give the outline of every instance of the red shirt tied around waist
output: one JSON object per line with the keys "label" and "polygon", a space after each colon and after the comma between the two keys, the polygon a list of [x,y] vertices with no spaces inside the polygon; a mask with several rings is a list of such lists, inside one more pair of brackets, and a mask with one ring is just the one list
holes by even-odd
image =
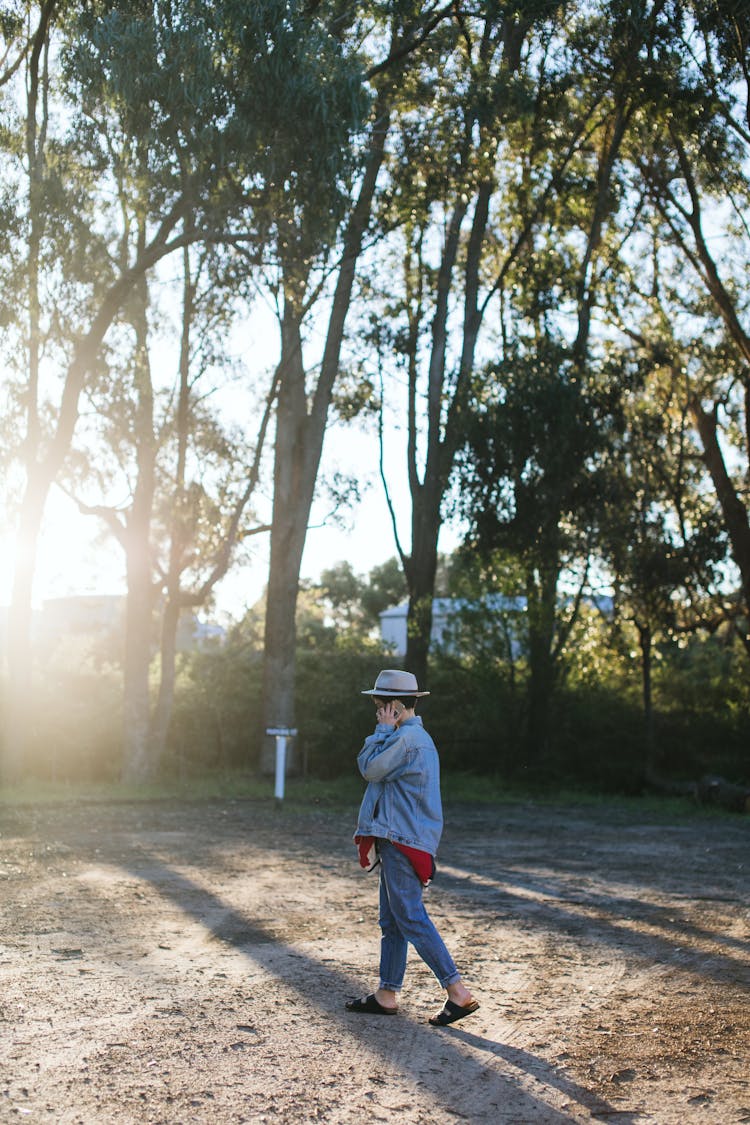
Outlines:
{"label": "red shirt tied around waist", "polygon": [[[401,851],[409,860],[423,887],[427,887],[433,879],[435,874],[435,858],[427,852],[393,841],[395,847]],[[354,841],[358,848],[360,866],[367,871],[373,870],[379,862],[376,837],[356,835]]]}

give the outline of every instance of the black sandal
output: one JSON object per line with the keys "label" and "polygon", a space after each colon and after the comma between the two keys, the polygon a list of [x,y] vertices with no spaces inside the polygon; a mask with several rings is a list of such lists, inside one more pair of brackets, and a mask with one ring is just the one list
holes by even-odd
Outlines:
{"label": "black sandal", "polygon": [[395,1008],[383,1007],[377,1000],[374,994],[371,994],[366,997],[345,1002],[345,1008],[349,1011],[362,1014],[395,1015],[399,1009]]}
{"label": "black sandal", "polygon": [[444,1007],[436,1016],[429,1019],[429,1023],[433,1026],[446,1026],[466,1017],[477,1010],[480,1006],[478,1001],[473,1000],[465,1006],[461,1006],[450,1000],[447,1000]]}

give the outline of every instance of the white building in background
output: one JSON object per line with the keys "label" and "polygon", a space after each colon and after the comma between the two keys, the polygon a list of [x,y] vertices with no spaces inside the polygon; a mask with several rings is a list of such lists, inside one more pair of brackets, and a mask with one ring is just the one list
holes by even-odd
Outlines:
{"label": "white building in background", "polygon": [[[462,615],[468,611],[485,613],[489,616],[502,613],[509,614],[522,614],[526,607],[526,599],[522,597],[508,597],[498,594],[490,594],[477,601],[459,598],[434,598],[433,603],[433,612],[431,634],[431,645],[440,646],[450,641],[450,632],[459,625]],[[402,655],[406,652],[408,602],[404,601],[398,605],[382,612],[380,616],[381,639],[394,649],[395,654]]]}
{"label": "white building in background", "polygon": [[[511,597],[498,594],[489,594],[478,600],[458,598],[434,598],[433,603],[433,613],[431,633],[431,646],[451,645],[453,631],[460,627],[469,614],[476,614],[488,625],[494,620],[504,618],[512,638],[514,619],[519,619],[526,611],[527,599],[522,596]],[[408,601],[380,613],[380,629],[383,642],[393,648],[395,655],[402,656],[406,653]],[[584,602],[606,615],[611,615],[614,601],[609,596],[585,597]],[[514,657],[520,655],[520,644],[514,639],[510,639]]]}

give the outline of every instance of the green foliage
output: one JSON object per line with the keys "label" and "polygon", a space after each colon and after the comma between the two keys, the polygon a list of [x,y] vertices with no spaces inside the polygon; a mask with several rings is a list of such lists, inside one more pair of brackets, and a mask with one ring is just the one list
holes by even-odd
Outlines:
{"label": "green foliage", "polygon": [[[567,682],[556,692],[552,706],[551,740],[542,759],[525,751],[522,711],[507,678],[492,678],[482,667],[438,661],[429,679],[433,693],[420,709],[426,725],[437,741],[446,770],[467,769],[478,775],[496,775],[515,785],[523,785],[550,792],[572,786],[595,792],[634,794],[650,791],[648,750],[644,739],[642,714],[637,692],[627,690],[618,682]],[[659,705],[656,721],[656,740],[659,750],[655,770],[664,781],[695,781],[706,774],[719,774],[742,785],[750,783],[746,749],[750,735],[749,708],[731,712],[700,695],[700,681],[693,673],[682,678],[666,672],[659,677]],[[741,674],[743,657],[735,654],[736,670]]]}
{"label": "green foliage", "polygon": [[[444,772],[476,779],[445,793],[459,800],[474,788],[555,794],[569,788],[582,792],[635,795],[650,792],[646,766],[651,765],[665,782],[694,782],[709,773],[740,784],[750,784],[747,749],[750,739],[750,690],[740,643],[730,635],[692,638],[689,643],[663,642],[654,665],[656,760],[649,764],[639,696],[637,658],[612,647],[606,622],[593,614],[574,639],[570,672],[554,696],[550,742],[543,759],[528,755],[524,746],[523,663],[518,663],[515,680],[500,651],[465,651],[460,658],[445,651],[433,661],[429,694],[417,708],[438,746]],[[250,620],[234,630],[225,643],[182,655],[168,752],[162,765],[161,785],[189,785],[203,777],[209,793],[269,795],[268,782],[258,778],[261,711],[261,647],[257,624]],[[68,641],[51,654],[44,668],[43,706],[35,720],[29,760],[29,776],[58,784],[109,782],[120,775],[120,675],[115,665],[97,663]],[[345,778],[356,784],[356,756],[373,723],[372,702],[361,694],[394,659],[377,646],[346,630],[332,631],[299,648],[297,769],[311,782]]]}
{"label": "green foliage", "polygon": [[178,197],[186,195],[194,226],[206,221],[206,207],[213,208],[218,238],[238,205],[250,203],[255,213],[250,223],[256,237],[295,221],[300,208],[317,208],[314,221],[307,224],[308,244],[297,248],[310,254],[331,235],[344,196],[336,200],[335,188],[345,182],[351,167],[350,132],[359,126],[366,111],[360,64],[304,5],[275,0],[249,5],[238,0],[118,3],[100,0],[70,13],[64,70],[83,112],[79,128],[81,151],[103,171],[111,170],[126,190],[142,197],[143,178],[148,174],[155,186],[149,200],[143,200],[147,215],[161,216]]}
{"label": "green foliage", "polygon": [[563,345],[548,338],[536,341],[534,348],[519,348],[477,378],[471,421],[467,427],[465,451],[459,462],[461,515],[471,520],[472,539],[489,551],[511,542],[517,555],[544,553],[544,543],[556,534],[570,540],[581,530],[575,524],[593,518],[593,505],[599,493],[595,458],[604,449],[615,418],[616,397],[591,382],[585,383],[574,367],[569,349]]}
{"label": "green foliage", "polygon": [[[511,607],[490,613],[476,602],[475,594],[491,578],[495,588],[512,592],[523,575],[512,555],[495,554],[485,567],[475,554],[458,553],[450,563],[452,590],[463,595],[467,608],[447,645],[433,656],[430,674],[430,696],[419,703],[419,712],[438,745],[444,770],[502,779],[504,784],[551,792],[570,786],[594,792],[637,794],[649,790],[648,773],[653,769],[666,779],[695,781],[705,773],[719,773],[739,783],[748,783],[746,746],[750,740],[750,694],[741,642],[728,629],[714,636],[696,635],[689,641],[664,638],[654,652],[655,760],[650,760],[643,727],[637,639],[615,629],[612,619],[589,604],[583,605],[561,656],[563,674],[551,704],[550,738],[542,757],[528,753],[525,742],[527,658],[524,654],[525,622]],[[301,629],[297,658],[298,767],[309,776],[323,778],[347,776],[372,721],[369,700],[360,694],[393,659],[357,626],[356,600],[365,585],[342,563],[327,575],[329,597],[337,589],[347,612],[337,623]],[[226,646],[190,657],[181,675],[171,770],[180,758],[191,771],[256,763],[260,665],[257,627],[251,621],[237,630]],[[217,712],[220,716],[224,754],[219,751]]]}
{"label": "green foliage", "polygon": [[400,562],[394,557],[374,567],[367,577],[357,575],[348,561],[323,570],[318,583],[304,583],[302,587],[302,606],[316,607],[317,615],[308,609],[304,619],[299,623],[303,634],[323,625],[336,631],[346,630],[352,635],[366,637],[379,627],[379,613],[405,600],[406,586]]}
{"label": "green foliage", "polygon": [[[3,39],[0,214],[0,322],[7,373],[0,441],[4,469],[44,464],[55,428],[61,378],[88,324],[106,322],[87,361],[89,404],[102,414],[77,430],[88,449],[67,466],[71,477],[107,492],[116,478],[96,444],[105,440],[119,468],[133,476],[133,436],[147,438],[134,405],[137,377],[126,294],[134,261],[144,271],[181,242],[230,243],[207,283],[215,335],[204,370],[226,369],[231,310],[218,310],[219,291],[243,298],[257,280],[305,325],[298,344],[314,351],[316,295],[329,292],[345,226],[367,240],[368,277],[361,280],[372,332],[356,332],[364,350],[340,376],[333,407],[344,421],[377,408],[376,364],[384,367],[383,389],[413,375],[408,410],[393,413],[410,427],[412,496],[430,499],[436,545],[441,497],[455,449],[464,441],[455,508],[470,523],[467,550],[449,580],[468,603],[491,591],[526,599],[525,611],[490,615],[471,604],[431,671],[434,694],[423,707],[448,763],[557,785],[568,780],[634,792],[650,764],[674,777],[712,770],[744,777],[748,706],[747,671],[732,628],[746,631],[750,541],[742,541],[748,493],[748,92],[750,38],[742,0],[566,3],[526,0],[514,7],[449,5],[423,43],[421,33],[437,10],[408,0],[355,4],[285,0],[90,0],[58,6],[38,57],[29,48],[40,5],[4,4],[0,16]],[[299,748],[308,769],[326,776],[348,767],[368,720],[358,693],[387,658],[372,639],[379,611],[405,596],[402,568],[393,560],[363,577],[347,563],[330,567],[302,593],[299,620]],[[183,659],[167,769],[180,773],[255,763],[260,712],[260,637],[243,627],[222,647]],[[157,395],[156,428],[164,442],[153,521],[160,563],[175,513],[190,578],[204,577],[246,475],[250,446],[212,416],[209,387],[192,415],[192,475],[173,505],[174,423]],[[117,754],[116,671],[79,654],[70,667],[47,666],[29,761],[41,772],[108,773]],[[355,211],[371,98],[388,91],[388,137],[375,221]],[[644,636],[652,662],[653,760],[643,747],[639,676]],[[611,579],[617,616],[607,624],[574,599]],[[389,30],[395,59],[365,78],[365,56],[385,47]],[[700,417],[714,421],[719,444],[710,477]],[[542,712],[548,717],[533,761],[524,728]],[[300,418],[314,406],[310,378],[299,385]],[[65,417],[73,419],[78,391],[68,388]],[[102,298],[119,278],[122,288],[103,312]],[[46,61],[33,85],[32,60]],[[743,566],[744,614],[737,589]]]}
{"label": "green foliage", "polygon": [[260,753],[262,660],[258,634],[253,630],[237,626],[224,645],[211,647],[184,657],[177,680],[174,710],[164,767],[165,771],[187,776],[213,769],[222,770],[255,767]]}
{"label": "green foliage", "polygon": [[380,669],[389,662],[378,644],[365,642],[355,635],[338,634],[324,647],[297,650],[297,724],[299,731],[298,743],[303,767],[316,777],[329,778],[340,776],[356,770],[355,760],[365,736],[372,730],[373,708],[370,699],[360,693],[372,686]]}

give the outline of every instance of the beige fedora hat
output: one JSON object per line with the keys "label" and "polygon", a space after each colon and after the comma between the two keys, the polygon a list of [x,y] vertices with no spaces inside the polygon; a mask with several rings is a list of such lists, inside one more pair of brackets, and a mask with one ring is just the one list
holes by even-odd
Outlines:
{"label": "beige fedora hat", "polygon": [[373,689],[364,691],[360,694],[380,697],[397,696],[412,696],[419,697],[429,695],[428,691],[418,691],[417,679],[413,673],[401,670],[387,669],[380,672],[377,678]]}

